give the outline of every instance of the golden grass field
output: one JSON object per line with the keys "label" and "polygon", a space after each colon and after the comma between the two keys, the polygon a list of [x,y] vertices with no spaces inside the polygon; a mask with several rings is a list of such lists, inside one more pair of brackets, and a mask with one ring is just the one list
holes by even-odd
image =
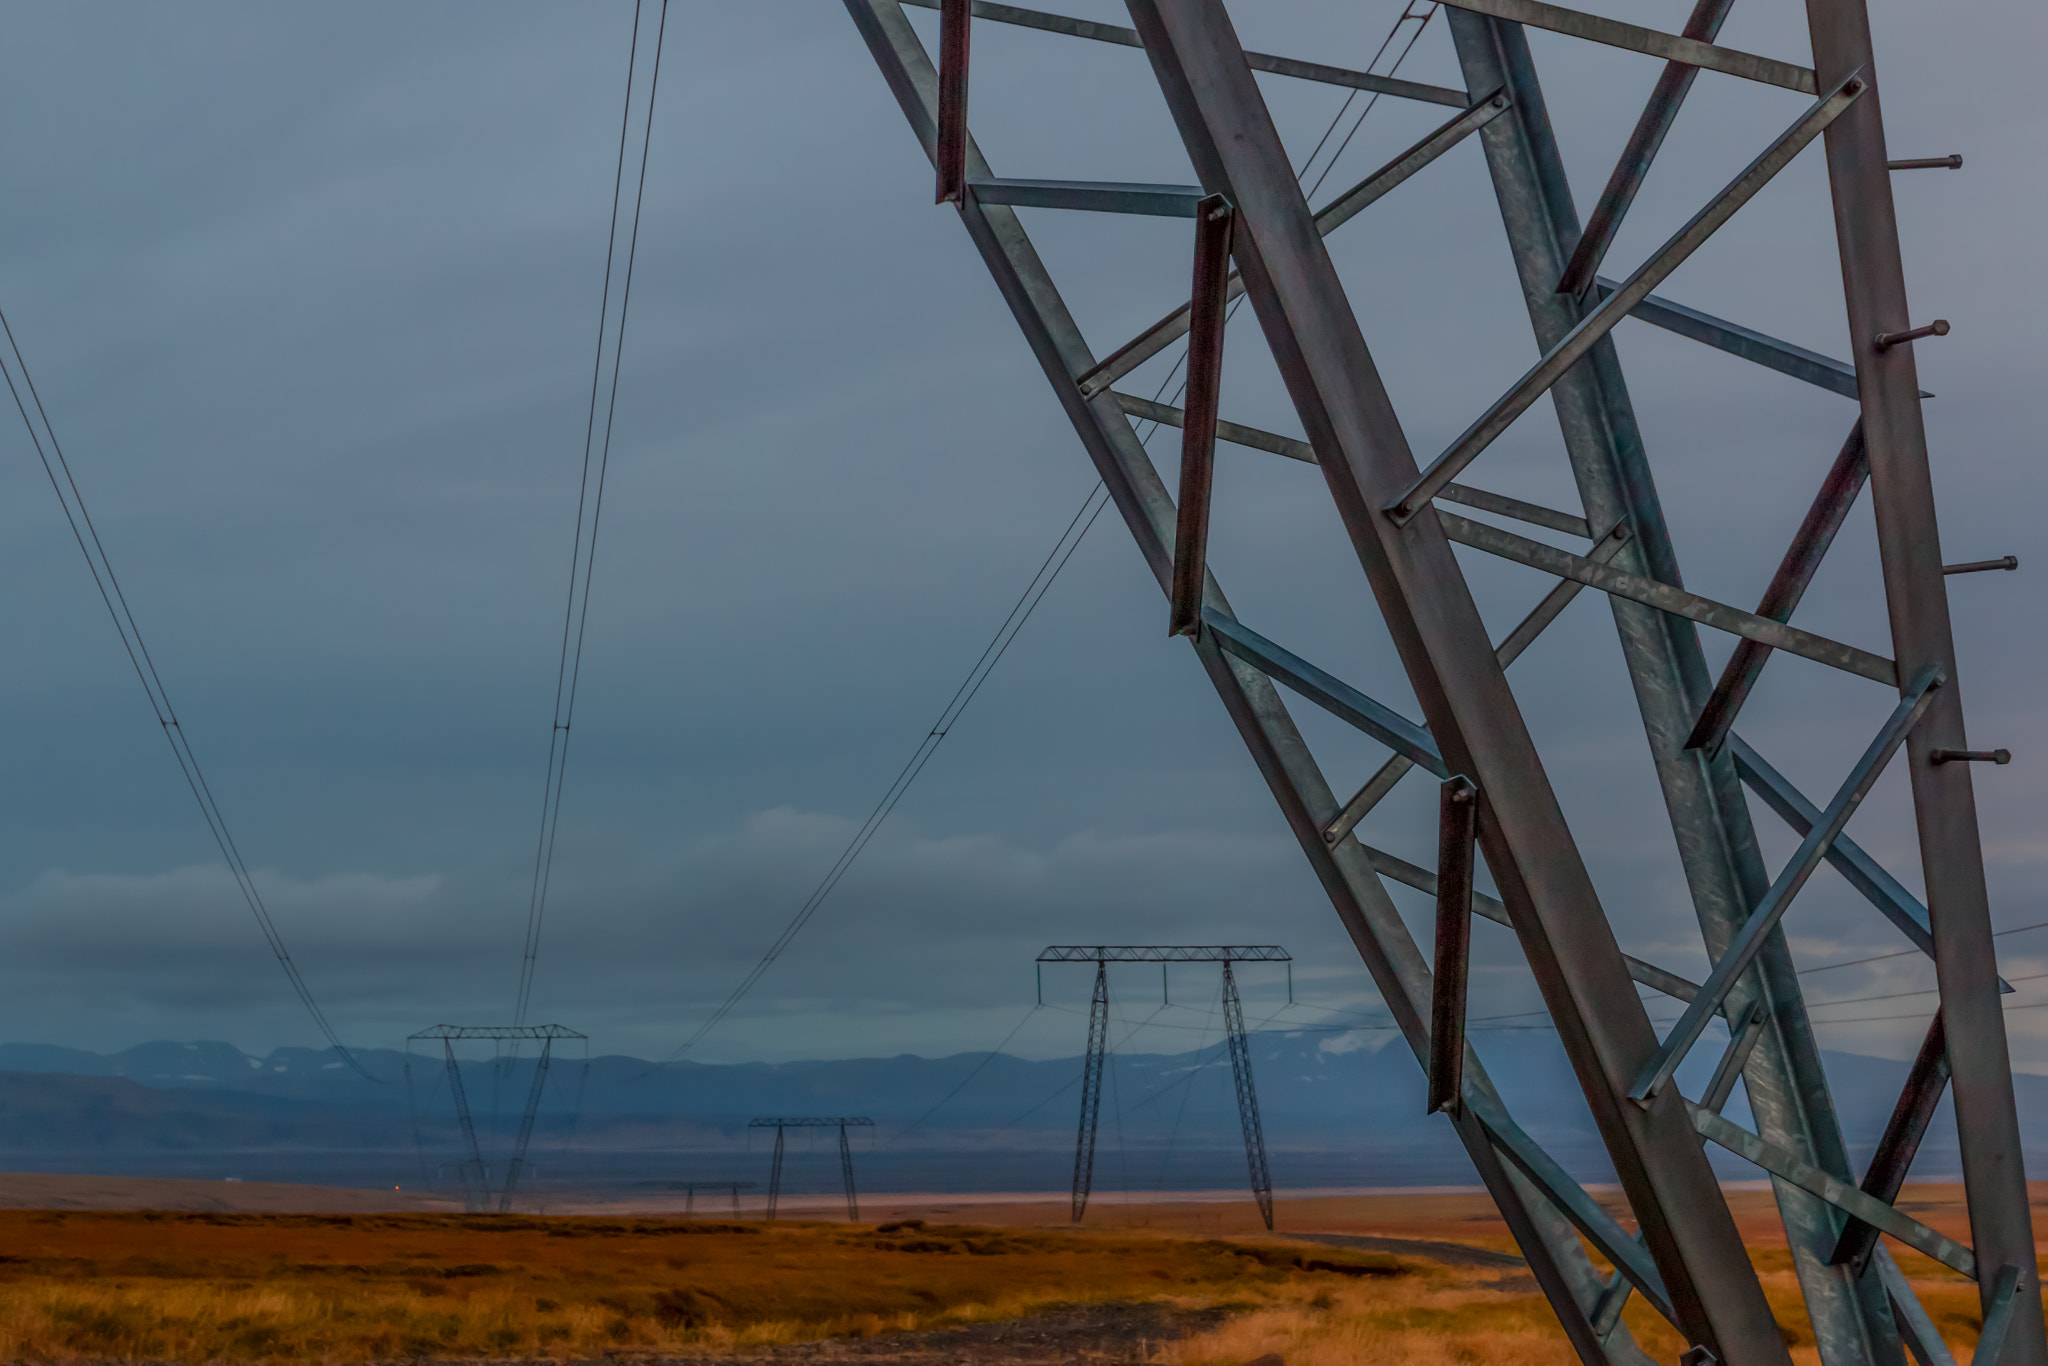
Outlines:
{"label": "golden grass field", "polygon": [[[894,1227],[911,1202],[876,1201],[894,1218],[878,1224],[688,1222],[669,1218],[496,1216],[428,1213],[278,1214],[0,1210],[0,1360],[358,1363],[413,1358],[734,1357],[822,1339],[856,1339],[1018,1319],[1064,1304],[1137,1304],[1229,1310],[1218,1326],[1103,1357],[1173,1366],[1236,1366],[1276,1352],[1291,1366],[1397,1361],[1406,1366],[1562,1366],[1573,1357],[1528,1274],[1285,1240],[1252,1228],[1248,1205],[1092,1209],[1088,1228],[1054,1227],[1049,1203],[950,1205],[925,1199],[925,1227]],[[1440,1239],[1505,1251],[1512,1247],[1481,1195],[1421,1195],[1281,1203],[1281,1227]],[[1756,1226],[1753,1254],[1801,1366],[1816,1362],[1785,1251],[1769,1236],[1767,1195],[1737,1192],[1738,1213]],[[1923,1258],[1899,1256],[1959,1357],[1977,1332],[1974,1288]],[[1684,1344],[1637,1303],[1627,1319],[1653,1357],[1674,1361]],[[1953,1223],[1946,1194],[1922,1187],[1915,1212],[1937,1224]]]}
{"label": "golden grass field", "polygon": [[1069,1232],[778,1224],[469,1215],[275,1215],[0,1211],[0,1244],[14,1250],[0,1262],[0,1357],[8,1360],[363,1361],[413,1357],[597,1356],[622,1350],[692,1355],[730,1354],[818,1337],[863,1336],[1021,1315],[1060,1302],[1167,1298],[1192,1304],[1272,1302],[1276,1296],[1347,1289],[1354,1280],[1424,1277],[1395,1258],[1305,1246]]}

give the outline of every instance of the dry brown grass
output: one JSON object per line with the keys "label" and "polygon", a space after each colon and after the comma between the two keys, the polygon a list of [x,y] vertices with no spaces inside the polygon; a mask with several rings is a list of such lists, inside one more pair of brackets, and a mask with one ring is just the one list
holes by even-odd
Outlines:
{"label": "dry brown grass", "polygon": [[1165,1366],[1235,1366],[1275,1352],[1290,1366],[1355,1366],[1360,1362],[1399,1362],[1406,1366],[1558,1366],[1575,1360],[1544,1299],[1520,1278],[1502,1278],[1499,1273],[1456,1272],[1431,1265],[1428,1273],[1393,1280],[1278,1289],[1262,1306],[1233,1318],[1219,1329],[1164,1347],[1158,1357]]}
{"label": "dry brown grass", "polygon": [[0,1299],[0,1361],[360,1362],[412,1357],[590,1357],[623,1350],[698,1355],[743,1352],[800,1340],[906,1331],[1020,1316],[1054,1303],[1162,1299],[1192,1306],[1236,1301],[1248,1307],[1311,1285],[1340,1289],[1363,1277],[1389,1281],[1421,1272],[1398,1258],[1318,1248],[1171,1238],[969,1228],[876,1230],[873,1226],[766,1225],[446,1215],[308,1216],[0,1212]]}
{"label": "dry brown grass", "polygon": [[[1157,1301],[1188,1308],[1228,1305],[1235,1315],[1216,1330],[1154,1348],[1157,1366],[1235,1366],[1275,1352],[1290,1366],[1345,1366],[1380,1359],[1416,1366],[1567,1366],[1574,1357],[1531,1276],[1263,1238],[1223,1241],[1146,1230],[725,1224],[652,1219],[545,1218],[415,1214],[328,1216],[0,1211],[0,1341],[0,1362],[170,1361],[238,1366],[274,1361],[349,1363],[414,1358],[596,1357],[611,1354],[731,1355],[828,1337],[859,1337],[1012,1319],[1062,1303]],[[1974,1287],[1924,1258],[1902,1252],[1900,1262],[1959,1358],[1979,1330]],[[1818,1366],[1788,1255],[1780,1246],[1752,1252],[1798,1366]],[[1673,1361],[1685,1344],[1638,1301],[1626,1316],[1652,1357]]]}
{"label": "dry brown grass", "polygon": [[[1398,1361],[1407,1366],[1567,1366],[1577,1360],[1532,1277],[1431,1267],[1426,1273],[1386,1281],[1353,1282],[1332,1288],[1273,1287],[1259,1307],[1237,1316],[1217,1330],[1167,1346],[1159,1357],[1168,1366],[1237,1366],[1274,1352],[1289,1366],[1351,1366],[1360,1361]],[[1966,1361],[1980,1331],[1976,1286],[1926,1258],[1900,1250],[1899,1262],[1957,1359]],[[1820,1366],[1789,1252],[1765,1248],[1751,1253],[1796,1366]],[[1652,1359],[1675,1360],[1688,1344],[1638,1299],[1625,1312],[1625,1321]]]}

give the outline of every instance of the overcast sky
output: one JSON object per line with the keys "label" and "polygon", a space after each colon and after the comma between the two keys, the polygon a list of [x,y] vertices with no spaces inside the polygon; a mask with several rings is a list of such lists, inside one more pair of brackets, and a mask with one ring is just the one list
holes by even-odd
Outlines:
{"label": "overcast sky", "polygon": [[[12,5],[2,9],[0,295],[190,736],[304,975],[348,1041],[388,1047],[424,1024],[510,1019],[541,790],[632,8],[607,3]],[[667,1053],[725,996],[830,866],[1095,482],[1091,470],[837,0],[677,1],[671,12],[581,695],[534,1014],[584,1029],[600,1052]],[[1034,1004],[1033,956],[1046,942],[1281,942],[1297,955],[1295,1025],[1375,1018],[1377,997],[1113,512],[1094,531],[881,837],[755,994],[692,1056],[765,1059],[991,1048],[1048,1056],[1077,1050],[1082,1022]],[[318,1041],[226,877],[19,425],[0,437],[0,1037],[113,1049],[151,1038],[221,1038],[253,1051]],[[1948,10],[1876,0],[1892,154],[1965,153],[1967,169],[1896,177],[1915,316],[1951,318],[1954,335],[1919,347],[1948,560],[2019,554],[2022,571],[1951,580],[1973,742],[2017,755],[1977,777],[1998,924],[2046,920],[2042,708],[2040,342],[2043,114],[2023,98],[2048,20],[2014,0]],[[1855,415],[1846,401],[1630,322],[1617,335],[1690,588],[1752,604]],[[1344,230],[1332,248],[1416,450],[1436,451],[1535,357],[1478,147],[1468,142]],[[1626,948],[1694,974],[1704,962],[1605,607],[1589,593],[1515,669],[1515,684]],[[1413,704],[1314,470],[1226,448],[1211,556],[1246,621],[1412,715]],[[979,25],[974,130],[1001,174],[1173,181],[1191,176],[1141,53]],[[1834,355],[1847,349],[1824,175],[1816,147],[1740,215],[1661,292]],[[1099,354],[1185,296],[1186,224],[1029,213],[1028,223]],[[1630,269],[1799,113],[1801,97],[1704,74],[1606,268]],[[1747,736],[1822,801],[1888,709],[1882,688],[1778,660],[1743,718]],[[1659,64],[1538,34],[1533,40],[1582,210],[1596,195]],[[1247,44],[1362,67],[1400,11],[1399,0],[1238,4]],[[1799,616],[1809,628],[1889,653],[1866,499]],[[1823,870],[1787,922],[1803,965],[1901,948],[1897,934]],[[1472,482],[1566,506],[1574,498],[1546,402],[1473,467]],[[1929,995],[1819,1009],[1827,1046],[1901,1056],[1932,1009]],[[1226,416],[1298,433],[1248,315],[1231,331]],[[1322,194],[1358,179],[1442,118],[1441,108],[1381,101]],[[1851,831],[1917,886],[1903,777],[1892,774]],[[1809,978],[1816,1002],[1929,988],[1931,967],[1908,957]],[[1373,840],[1428,862],[1434,793],[1415,779],[1367,823]],[[1737,6],[1723,43],[1807,61],[1797,6]],[[1305,156],[1344,93],[1263,77],[1284,136]],[[1338,788],[1354,787],[1385,756],[1302,704],[1294,708]],[[1502,1012],[1537,1004],[1508,936],[1482,928],[1483,1001]],[[1467,561],[1485,612],[1505,626],[1549,586],[1529,571]],[[1190,968],[1177,1005],[1132,1046],[1189,1047],[1216,983]],[[2022,982],[2011,1019],[2021,1065],[2047,1071],[2048,985]],[[1456,83],[1440,17],[1402,74]],[[2001,940],[2008,978],[2048,971],[2046,931]],[[1157,982],[1134,968],[1115,987],[1133,1023],[1156,1006]],[[1675,30],[1682,0],[1593,7]],[[1247,970],[1254,1016],[1281,1011],[1284,979]],[[1049,1004],[1084,1005],[1086,969],[1048,974]],[[1774,865],[1791,840],[1759,810]]]}

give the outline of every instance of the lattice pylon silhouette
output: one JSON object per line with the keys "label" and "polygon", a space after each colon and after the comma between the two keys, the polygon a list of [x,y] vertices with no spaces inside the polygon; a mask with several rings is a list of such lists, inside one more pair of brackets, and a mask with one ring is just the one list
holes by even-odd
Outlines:
{"label": "lattice pylon silhouette", "polygon": [[[1912,342],[1947,329],[1909,318],[1868,20],[1862,0],[1807,0],[1813,68],[1716,46],[1726,0],[1702,0],[1680,35],[1528,0],[1459,0],[1449,24],[1466,89],[1449,90],[1243,50],[1222,0],[1129,0],[1132,29],[968,0],[917,0],[942,12],[943,81],[898,0],[845,0],[863,36],[1150,567],[1404,1035],[1425,1062],[1438,983],[1380,879],[1435,891],[1435,873],[1360,842],[1354,828],[1412,766],[1473,785],[1477,847],[1502,894],[1472,906],[1516,932],[1640,1229],[1632,1236],[1516,1126],[1468,1045],[1448,1115],[1583,1361],[1642,1360],[1618,1313],[1638,1293],[1690,1341],[1694,1359],[1781,1364],[1789,1355],[1701,1145],[1710,1140],[1770,1173],[1821,1359],[1829,1365],[1944,1361],[1948,1353],[1871,1227],[1976,1279],[1986,1323],[1979,1361],[2048,1366],[2034,1251],[1969,765],[1962,715]],[[1856,400],[1860,417],[1756,613],[1685,592],[1609,330],[1630,315]],[[1490,171],[1542,360],[1425,469],[1413,457],[1321,238],[1452,147],[1475,134]],[[1504,671],[1585,585],[1607,595],[1713,971],[1700,985],[1622,953]],[[1217,438],[1317,463],[1424,715],[1413,722],[1238,622],[1205,558],[1210,448]],[[1143,49],[1201,183],[1183,186],[999,180],[966,132],[969,16]],[[1823,860],[1936,961],[1942,1033],[1920,1052],[1883,1147],[1856,1184],[1779,920]],[[1814,140],[1824,143],[1854,354],[1840,363],[1654,295],[1658,283]],[[1016,205],[1166,215],[1197,220],[1192,302],[1102,360],[1088,347],[1018,219]],[[1813,103],[1679,233],[1619,283],[1594,274],[1698,69],[1805,93]],[[1899,703],[1825,808],[1806,799],[1731,729],[1758,671],[1780,652],[1892,688]],[[1254,70],[1446,104],[1459,112],[1402,157],[1311,213],[1253,75]],[[1666,70],[1584,232],[1566,184],[1523,25],[1663,58]],[[1221,357],[1220,300],[1247,294],[1308,440],[1220,422],[1211,386],[1191,385],[1187,411],[1115,391],[1114,382],[1186,335],[1194,375]],[[1864,483],[1870,485],[1892,635],[1890,658],[1790,626],[1792,611]],[[1549,394],[1584,508],[1562,513],[1453,482],[1516,417]],[[1953,1074],[1973,1246],[1961,1246],[1892,1206],[1933,1104]],[[1900,751],[1911,782],[1927,895],[1925,906],[1842,832],[1847,820]],[[1276,681],[1384,743],[1394,756],[1354,797],[1340,801],[1289,715]],[[1527,565],[1558,581],[1529,617],[1497,644],[1486,636],[1452,543]],[[1698,1102],[1679,1095],[1671,1075],[1713,1017],[1728,1021],[1731,1042]],[[1133,431],[1134,417],[1183,426],[1181,497],[1174,499]],[[1802,838],[1775,877],[1765,869],[1742,790],[1746,785]],[[1584,539],[1577,553],[1450,512],[1447,502]],[[1686,1016],[1660,1041],[1636,992],[1639,983],[1686,1002]],[[1741,640],[1716,683],[1698,640],[1702,623]],[[1739,1077],[1756,1121],[1753,1133],[1719,1115]],[[1208,270],[1221,239],[1238,273]],[[1596,1276],[1587,1243],[1618,1270]]]}

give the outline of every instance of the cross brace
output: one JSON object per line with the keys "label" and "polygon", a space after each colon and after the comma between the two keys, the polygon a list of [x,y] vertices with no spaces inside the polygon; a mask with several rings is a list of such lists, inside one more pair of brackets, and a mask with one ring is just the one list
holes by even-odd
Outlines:
{"label": "cross brace", "polygon": [[[1651,288],[1806,144],[1826,143],[1852,317],[1854,395],[1863,411],[1897,662],[1811,636],[1782,636],[1888,687],[1914,691],[1903,744],[1928,858],[1945,1009],[1969,1040],[1953,1049],[1983,1127],[1964,1139],[1979,1264],[2013,1266],[2030,1238],[1999,1021],[1966,764],[1934,765],[1929,747],[1964,748],[1910,347],[1878,348],[1873,338],[1908,328],[1899,278],[1881,130],[1862,0],[1807,0],[1816,64],[1812,72],[1682,35],[1661,34],[1528,0],[1474,0],[1449,15],[1467,94],[1445,92],[1461,114],[1394,162],[1404,180],[1467,137],[1483,148],[1543,359],[1450,453],[1466,462],[1539,395],[1552,396],[1585,509],[1555,515],[1605,532],[1530,616],[1535,628],[1488,641],[1450,547],[1452,467],[1417,468],[1321,241],[1335,225],[1304,202],[1252,74],[1324,75],[1242,51],[1221,0],[1128,0],[1129,30],[975,3],[974,15],[1142,49],[1181,133],[1201,191],[1231,206],[1234,270],[1222,287],[1249,300],[1423,714],[1410,723],[1240,625],[1206,561],[1193,648],[1418,1061],[1428,1058],[1432,973],[1377,878],[1394,865],[1354,837],[1356,820],[1430,753],[1486,796],[1478,843],[1501,896],[1472,899],[1476,914],[1495,909],[1516,933],[1620,1178],[1641,1239],[1621,1231],[1513,1125],[1470,1045],[1450,1123],[1494,1197],[1582,1361],[1642,1360],[1577,1239],[1587,1237],[1703,1353],[1734,1366],[1786,1361],[1781,1338],[1701,1150],[1693,1107],[1665,1087],[1630,1105],[1626,1092],[1660,1054],[1632,978],[1739,1022],[1709,1098],[1724,1099],[1739,1071],[1758,1125],[1752,1160],[1767,1160],[1825,1366],[1938,1358],[1939,1344],[1882,1255],[1862,1278],[1828,1262],[1841,1226],[1830,1182],[1856,1195],[1782,934],[1772,927],[1726,960],[1750,912],[1770,890],[1741,799],[1737,741],[1705,756],[1682,745],[1711,689],[1696,634],[1706,612],[1758,632],[1767,618],[1685,595],[1609,333],[1621,316],[1637,316],[1845,395],[1843,365],[1653,298]],[[1810,93],[1816,103],[1675,238],[1609,291],[1555,292],[1579,235],[1521,22]],[[1612,609],[1710,956],[1727,963],[1726,981],[1698,989],[1621,953],[1501,670],[1595,576]],[[1011,207],[963,195],[955,207],[1163,591],[1172,583],[1177,506],[1132,429],[1133,403],[1113,382],[1186,331],[1173,313],[1106,363],[1084,341]],[[1281,701],[1276,680],[1403,745],[1352,802],[1340,804]],[[927,154],[935,146],[938,76],[897,0],[845,1]],[[2047,1366],[2031,1274],[2003,1299],[2004,1357],[2013,1366]],[[1812,863],[1858,864],[1831,818],[1811,823]],[[1300,457],[1298,446],[1217,419],[1215,436]],[[1904,898],[1864,871],[1873,900],[1912,920]],[[967,180],[997,179],[963,130]],[[1383,178],[1368,203],[1390,204]]]}

